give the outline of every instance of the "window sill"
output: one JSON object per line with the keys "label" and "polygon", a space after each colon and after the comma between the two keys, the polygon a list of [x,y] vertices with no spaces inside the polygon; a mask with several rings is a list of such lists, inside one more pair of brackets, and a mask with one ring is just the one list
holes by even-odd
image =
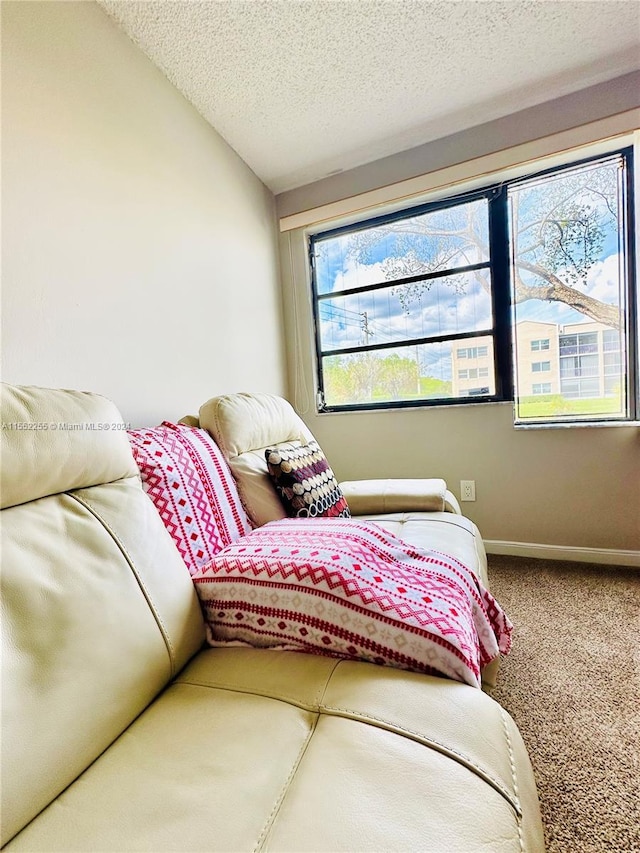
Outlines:
{"label": "window sill", "polygon": [[575,421],[571,422],[528,423],[514,423],[514,430],[561,429],[590,428],[597,428],[628,427],[626,428],[640,427],[640,421]]}
{"label": "window sill", "polygon": [[[640,428],[640,420],[627,421],[609,420],[600,421],[584,421],[515,423],[511,424],[515,430],[533,430],[603,428]],[[469,408],[469,403],[456,402],[443,405],[411,406],[405,406],[378,408],[373,409],[369,408],[342,410],[316,411],[316,417],[327,417],[354,415],[382,414],[386,413],[393,414],[408,412],[443,411],[464,408]],[[479,402],[471,404],[474,408],[497,407],[496,406],[513,408],[513,403],[509,401],[499,401],[493,400]]]}

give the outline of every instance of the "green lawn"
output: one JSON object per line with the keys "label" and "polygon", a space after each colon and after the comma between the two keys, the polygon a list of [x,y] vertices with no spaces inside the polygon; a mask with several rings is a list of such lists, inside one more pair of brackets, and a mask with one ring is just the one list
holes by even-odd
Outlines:
{"label": "green lawn", "polygon": [[621,401],[618,396],[601,398],[577,399],[567,399],[560,395],[546,395],[521,398],[518,403],[518,418],[523,419],[531,419],[562,415],[571,416],[592,415],[596,416],[622,413]]}

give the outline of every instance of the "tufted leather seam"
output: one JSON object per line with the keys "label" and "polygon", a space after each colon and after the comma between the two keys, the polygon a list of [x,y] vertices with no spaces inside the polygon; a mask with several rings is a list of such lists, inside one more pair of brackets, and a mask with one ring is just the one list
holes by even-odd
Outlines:
{"label": "tufted leather seam", "polygon": [[[355,519],[362,518],[376,520],[376,516],[389,515],[396,515],[401,516],[396,523],[403,525],[411,523],[416,520],[410,516],[415,516],[416,512],[409,512],[387,513],[384,512],[380,513],[366,513],[361,516],[354,516]],[[437,520],[437,524],[444,524],[455,527],[459,531],[468,535],[477,543],[477,537],[475,533],[464,526],[452,521],[441,518]],[[428,511],[423,511],[422,515],[428,515]],[[433,519],[426,520],[433,522]],[[456,515],[455,518],[461,517]]]}
{"label": "tufted leather seam", "polygon": [[313,712],[317,712],[317,704],[305,703],[300,700],[290,696],[263,691],[258,692],[254,689],[239,685],[231,686],[220,683],[199,681],[177,677],[172,683],[172,685],[180,685],[193,686],[211,689],[256,696],[286,703],[302,709]]}
{"label": "tufted leather seam", "polygon": [[315,718],[308,734],[303,743],[290,772],[275,802],[272,810],[266,821],[261,833],[252,852],[255,853],[261,850],[272,827],[302,760],[315,732],[320,715],[316,713]]}
{"label": "tufted leather seam", "polygon": [[330,683],[334,675],[337,668],[342,661],[339,659],[337,659],[331,669],[327,676],[325,683],[321,691],[319,688],[316,701],[319,710],[323,705],[325,696]]}
{"label": "tufted leather seam", "polygon": [[334,663],[325,680],[318,688],[310,703],[306,703],[295,697],[269,692],[257,692],[249,687],[237,686],[231,686],[220,683],[198,681],[179,677],[174,680],[172,684],[180,684],[241,693],[284,702],[291,705],[313,713],[318,713],[330,681],[341,660],[337,659]]}
{"label": "tufted leather seam", "polygon": [[386,515],[387,509],[387,498],[389,486],[389,482],[387,479],[385,486],[382,496],[382,510]]}
{"label": "tufted leather seam", "polygon": [[165,625],[145,585],[136,568],[133,560],[121,540],[91,502],[77,494],[67,493],[69,497],[76,501],[87,509],[100,523],[109,534],[125,558],[137,582],[157,624],[168,652],[170,664],[170,678],[176,674],[175,651]]}
{"label": "tufted leather seam", "polygon": [[320,708],[321,712],[336,713],[358,721],[382,727],[389,731],[399,733],[430,747],[453,759],[474,772],[491,786],[506,799],[519,816],[521,816],[521,810],[518,798],[513,796],[503,784],[474,762],[468,757],[454,749],[426,736],[421,732],[404,727],[386,719],[359,712],[352,709],[325,705]]}
{"label": "tufted leather seam", "polygon": [[[514,794],[517,802],[519,806],[519,796],[516,771],[514,758],[511,740],[508,729],[506,714],[503,708],[500,708],[501,717],[503,726],[504,733],[507,745],[511,770]],[[520,853],[524,853],[525,850],[522,832],[522,811],[518,808],[517,815],[517,827]]]}
{"label": "tufted leather seam", "polygon": [[[193,680],[177,679],[174,683],[253,695],[277,701],[281,701],[312,713],[325,713],[329,715],[338,715],[364,723],[384,728],[389,731],[410,738],[451,758],[474,772],[505,798],[520,818],[521,809],[518,797],[511,794],[502,783],[462,753],[433,739],[418,731],[407,728],[385,719],[346,708],[324,704],[308,704],[292,697],[264,692],[257,692],[248,688],[226,686],[213,683],[200,682]],[[324,692],[335,671],[335,667],[328,676],[323,688]],[[512,779],[515,771],[512,762]],[[337,661],[336,666],[341,662]]]}
{"label": "tufted leather seam", "polygon": [[222,451],[223,455],[227,461],[231,460],[228,448],[222,436],[222,432],[220,428],[220,422],[218,414],[219,405],[216,405],[213,414],[213,418],[216,435],[214,439]]}
{"label": "tufted leather seam", "polygon": [[[459,522],[442,518],[437,520],[437,524],[446,524],[454,527],[462,532],[466,533],[474,539],[476,538],[474,532],[465,526],[458,523]],[[404,519],[402,523],[410,523],[412,520],[410,516],[416,513],[406,513],[407,518]],[[460,518],[460,516],[455,516],[455,518]]]}

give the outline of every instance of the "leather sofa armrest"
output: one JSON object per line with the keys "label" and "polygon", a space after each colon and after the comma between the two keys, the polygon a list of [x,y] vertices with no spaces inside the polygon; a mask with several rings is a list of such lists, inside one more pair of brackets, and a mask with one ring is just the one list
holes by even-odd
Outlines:
{"label": "leather sofa armrest", "polygon": [[461,514],[457,500],[446,488],[445,480],[437,478],[431,479],[384,479],[347,481],[340,484],[341,488],[353,515],[378,514],[400,512],[428,512],[447,511]]}
{"label": "leather sofa armrest", "polygon": [[193,427],[200,428],[200,423],[198,417],[191,415],[184,415],[177,423]]}

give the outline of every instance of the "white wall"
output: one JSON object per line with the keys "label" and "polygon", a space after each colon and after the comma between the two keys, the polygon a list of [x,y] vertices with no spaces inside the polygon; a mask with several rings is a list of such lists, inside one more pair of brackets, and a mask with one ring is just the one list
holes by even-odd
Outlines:
{"label": "white wall", "polygon": [[213,394],[246,389],[282,394],[286,385],[273,197],[251,171],[98,6],[91,2],[2,2],[2,222],[3,381],[94,390],[111,397],[134,425],[149,424],[191,412]]}

